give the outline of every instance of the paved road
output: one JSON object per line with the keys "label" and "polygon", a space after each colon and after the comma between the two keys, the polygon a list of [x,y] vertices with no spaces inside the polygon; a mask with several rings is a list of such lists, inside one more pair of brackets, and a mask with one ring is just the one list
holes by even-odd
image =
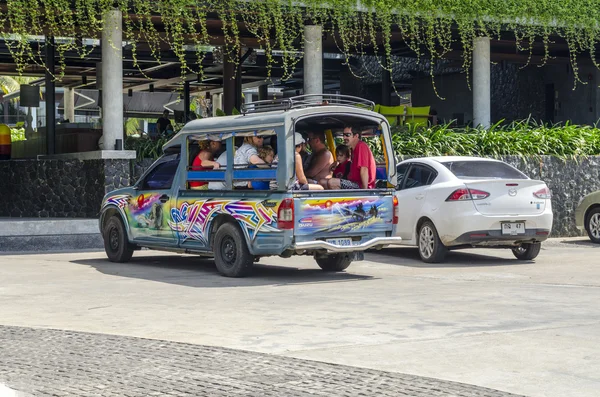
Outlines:
{"label": "paved road", "polygon": [[404,395],[419,397],[444,396],[508,397],[515,395],[469,385],[414,376],[316,362],[251,352],[164,341],[78,332],[0,326],[0,378],[14,389],[38,396],[212,396],[385,396],[394,397]]}
{"label": "paved road", "polygon": [[[498,392],[444,382],[452,381],[529,396],[596,396],[600,386],[600,304],[600,269],[599,248],[581,239],[550,240],[536,262],[517,262],[508,251],[474,250],[451,253],[445,265],[426,265],[419,262],[414,249],[391,249],[381,253],[367,255],[367,260],[352,265],[345,274],[325,274],[309,258],[265,259],[251,279],[229,279],[218,276],[211,261],[145,251],[135,255],[132,264],[119,265],[106,262],[103,253],[81,253],[46,255],[0,256],[0,324],[21,328],[2,327],[0,338],[16,341],[0,343],[0,383],[36,388],[31,374],[50,374],[54,381],[45,383],[58,385],[73,372],[70,366],[55,371],[57,362],[69,362],[69,349],[82,350],[91,357],[103,356],[97,352],[110,352],[106,344],[116,343],[123,356],[111,367],[104,359],[92,362],[103,370],[94,379],[110,378],[111,370],[117,378],[131,367],[130,358],[141,365],[130,371],[149,371],[150,377],[164,379],[163,373],[172,373],[173,383],[163,381],[165,391],[180,383],[179,375],[201,382],[210,378],[203,360],[208,352],[212,364],[222,369],[221,357],[235,367],[249,361],[265,362],[266,373],[283,366],[287,377],[316,381],[304,391],[332,387],[342,395],[357,395],[367,385],[390,384],[409,395],[419,395],[406,387],[421,387],[426,395],[453,395],[484,395]],[[292,395],[296,384],[275,378],[258,382],[264,389]],[[219,385],[246,385],[235,381],[239,375],[219,379]],[[76,353],[74,362],[88,362],[87,356]],[[339,378],[349,385],[345,389],[330,380]],[[104,334],[65,333],[47,328]],[[150,371],[162,362],[167,372]],[[154,359],[157,344],[167,347]],[[364,395],[378,395],[377,389],[364,390]],[[19,367],[5,357],[25,363]],[[132,339],[124,337],[139,337],[159,340]],[[172,355],[186,359],[168,359]]]}

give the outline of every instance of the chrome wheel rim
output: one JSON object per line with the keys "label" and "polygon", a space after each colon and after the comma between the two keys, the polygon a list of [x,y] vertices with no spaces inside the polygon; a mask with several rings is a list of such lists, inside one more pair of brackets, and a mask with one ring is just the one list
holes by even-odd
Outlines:
{"label": "chrome wheel rim", "polygon": [[425,258],[429,258],[433,254],[435,242],[434,237],[434,233],[431,227],[427,225],[421,228],[419,239],[419,249],[421,256]]}
{"label": "chrome wheel rim", "polygon": [[588,229],[590,233],[594,238],[599,239],[600,239],[600,213],[595,213],[590,217],[588,225]]}

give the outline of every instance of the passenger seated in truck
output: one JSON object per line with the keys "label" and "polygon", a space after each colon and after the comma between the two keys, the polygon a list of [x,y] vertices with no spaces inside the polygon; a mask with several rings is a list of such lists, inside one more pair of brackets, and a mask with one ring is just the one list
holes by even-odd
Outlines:
{"label": "passenger seated in truck", "polygon": [[[264,142],[264,136],[249,136],[244,138],[244,143],[236,150],[234,158],[234,167],[242,166],[246,166],[254,164],[264,164],[264,161],[258,156],[258,148],[262,147]],[[234,181],[234,187],[241,188],[248,188],[248,181]]]}
{"label": "passenger seated in truck", "polygon": [[301,134],[296,132],[295,135],[295,168],[296,179],[291,189],[294,190],[322,190],[324,189],[321,185],[309,183],[304,172],[302,161],[302,158],[300,154],[303,144],[305,141]]}
{"label": "passenger seated in truck", "polygon": [[309,180],[314,180],[316,182],[322,179],[331,177],[331,172],[330,167],[334,160],[332,154],[326,146],[326,142],[325,133],[322,131],[312,131],[307,133],[307,141],[311,151],[310,157],[307,163],[303,163],[306,176]]}
{"label": "passenger seated in truck", "polygon": [[368,145],[361,140],[362,136],[360,128],[355,126],[346,126],[343,131],[343,139],[345,144],[352,150],[350,170],[348,174],[347,179],[335,178],[324,179],[320,181],[320,184],[327,189],[374,189],[376,180],[376,165],[374,157]]}
{"label": "passenger seated in truck", "polygon": [[[275,154],[273,148],[268,145],[258,148],[258,155],[266,164],[270,166],[273,162]],[[269,190],[269,181],[253,181],[249,184],[252,189],[259,190]],[[261,167],[259,165],[254,167]]]}
{"label": "passenger seated in truck", "polygon": [[[196,171],[212,169],[220,169],[220,164],[216,161],[214,161],[214,156],[221,148],[221,140],[207,140],[199,142],[200,151],[194,159],[192,163],[191,170]],[[189,183],[190,189],[199,190],[208,190],[208,182],[200,181],[190,181]]]}
{"label": "passenger seated in truck", "polygon": [[336,161],[332,164],[330,169],[333,173],[334,178],[342,179],[346,179],[350,171],[351,162],[350,157],[350,151],[348,147],[344,144],[340,144],[335,148],[336,156]]}

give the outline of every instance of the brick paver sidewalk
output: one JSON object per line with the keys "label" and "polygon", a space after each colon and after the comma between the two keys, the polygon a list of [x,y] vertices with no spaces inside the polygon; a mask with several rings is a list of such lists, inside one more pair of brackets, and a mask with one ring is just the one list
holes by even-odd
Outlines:
{"label": "brick paver sidewalk", "polygon": [[414,396],[432,397],[437,396],[504,397],[516,395],[475,386],[428,378],[310,361],[230,349],[138,338],[55,330],[0,326],[0,382],[13,389],[35,396],[207,396],[215,397],[226,396]]}

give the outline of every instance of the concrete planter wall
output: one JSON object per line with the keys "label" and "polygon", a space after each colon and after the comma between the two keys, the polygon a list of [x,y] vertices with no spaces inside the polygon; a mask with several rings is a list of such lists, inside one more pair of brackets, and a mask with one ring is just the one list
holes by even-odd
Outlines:
{"label": "concrete planter wall", "polygon": [[[0,162],[0,217],[96,217],[100,208],[101,200],[105,192],[134,183],[153,161],[145,159],[141,161],[119,160],[41,160],[17,160]],[[513,156],[505,156],[500,159],[514,166],[532,178],[544,180],[553,192],[554,223],[552,236],[577,236],[582,234],[575,227],[574,212],[579,202],[585,195],[600,189],[600,156],[579,157],[575,160],[562,160],[546,155],[538,159]]]}

